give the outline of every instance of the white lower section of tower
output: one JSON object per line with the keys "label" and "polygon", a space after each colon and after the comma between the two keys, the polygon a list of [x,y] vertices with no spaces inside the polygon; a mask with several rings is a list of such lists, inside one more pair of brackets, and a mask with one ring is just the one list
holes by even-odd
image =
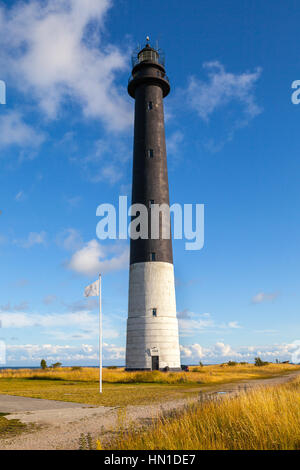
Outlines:
{"label": "white lower section of tower", "polygon": [[167,366],[171,369],[180,369],[180,357],[178,327],[178,321],[176,315],[176,306],[173,264],[164,262],[144,262],[130,265],[129,292],[129,304],[127,326],[126,365],[126,369],[162,369]]}

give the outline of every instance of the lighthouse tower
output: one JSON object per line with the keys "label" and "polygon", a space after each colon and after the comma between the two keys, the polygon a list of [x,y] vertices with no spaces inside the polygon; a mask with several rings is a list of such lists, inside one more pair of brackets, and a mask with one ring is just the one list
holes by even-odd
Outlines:
{"label": "lighthouse tower", "polygon": [[[148,238],[130,239],[129,301],[127,327],[126,370],[180,370],[180,357],[175,292],[172,246],[171,237],[167,238],[163,235],[164,229],[169,230],[169,219],[159,217],[159,235],[151,239],[151,211],[156,204],[169,204],[169,194],[165,136],[163,98],[167,96],[170,90],[169,80],[166,76],[162,52],[151,47],[147,38],[147,45],[133,57],[133,67],[128,86],[128,93],[135,101],[134,143],[133,160],[132,204],[143,204],[148,210]],[[168,227],[163,227],[168,222]]]}

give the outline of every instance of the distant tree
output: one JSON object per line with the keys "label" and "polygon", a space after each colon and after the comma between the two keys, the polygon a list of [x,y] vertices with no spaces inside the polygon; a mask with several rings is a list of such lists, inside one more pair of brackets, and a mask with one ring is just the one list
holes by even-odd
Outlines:
{"label": "distant tree", "polygon": [[199,364],[202,368],[203,367],[203,363],[200,361],[199,360]]}
{"label": "distant tree", "polygon": [[62,363],[58,362],[53,364],[52,363],[52,368],[55,368],[53,369],[58,368],[62,366]]}
{"label": "distant tree", "polygon": [[260,357],[255,357],[255,366],[260,367],[260,366],[264,366],[269,364],[268,362],[262,361]]}
{"label": "distant tree", "polygon": [[237,365],[237,362],[235,361],[229,361],[227,362],[228,366],[233,366]]}
{"label": "distant tree", "polygon": [[47,364],[45,360],[43,359],[42,358],[40,365],[40,366],[44,371],[47,367]]}

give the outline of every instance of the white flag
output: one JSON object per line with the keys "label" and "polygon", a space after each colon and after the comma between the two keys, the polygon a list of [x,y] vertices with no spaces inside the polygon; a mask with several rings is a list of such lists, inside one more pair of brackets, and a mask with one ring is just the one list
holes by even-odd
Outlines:
{"label": "white flag", "polygon": [[99,280],[96,281],[85,288],[84,293],[85,297],[94,296],[99,296]]}

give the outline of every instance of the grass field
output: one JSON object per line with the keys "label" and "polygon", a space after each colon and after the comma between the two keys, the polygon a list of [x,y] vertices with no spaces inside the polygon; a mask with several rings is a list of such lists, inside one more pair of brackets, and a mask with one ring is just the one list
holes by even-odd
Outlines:
{"label": "grass field", "polygon": [[129,404],[146,404],[152,402],[163,401],[195,395],[200,390],[204,390],[214,386],[237,381],[272,377],[300,369],[300,366],[295,366],[288,364],[271,364],[261,367],[256,367],[251,364],[236,365],[236,366],[221,365],[198,367],[191,368],[190,372],[175,373],[169,372],[126,372],[121,367],[115,370],[103,369],[103,395],[98,394],[98,370],[94,368],[83,368],[77,371],[71,368],[49,369],[45,371],[25,369],[19,370],[0,370],[0,394],[8,394],[38,398],[42,398],[108,406],[125,406]]}
{"label": "grass field", "polygon": [[[104,448],[111,450],[187,450],[191,449],[206,450],[300,450],[300,378],[283,385],[255,389],[249,392],[243,392],[236,397],[209,401],[201,404],[191,405],[169,417],[159,419],[142,431],[133,428],[120,433],[116,439]],[[98,450],[102,449],[101,444],[98,440]]]}

